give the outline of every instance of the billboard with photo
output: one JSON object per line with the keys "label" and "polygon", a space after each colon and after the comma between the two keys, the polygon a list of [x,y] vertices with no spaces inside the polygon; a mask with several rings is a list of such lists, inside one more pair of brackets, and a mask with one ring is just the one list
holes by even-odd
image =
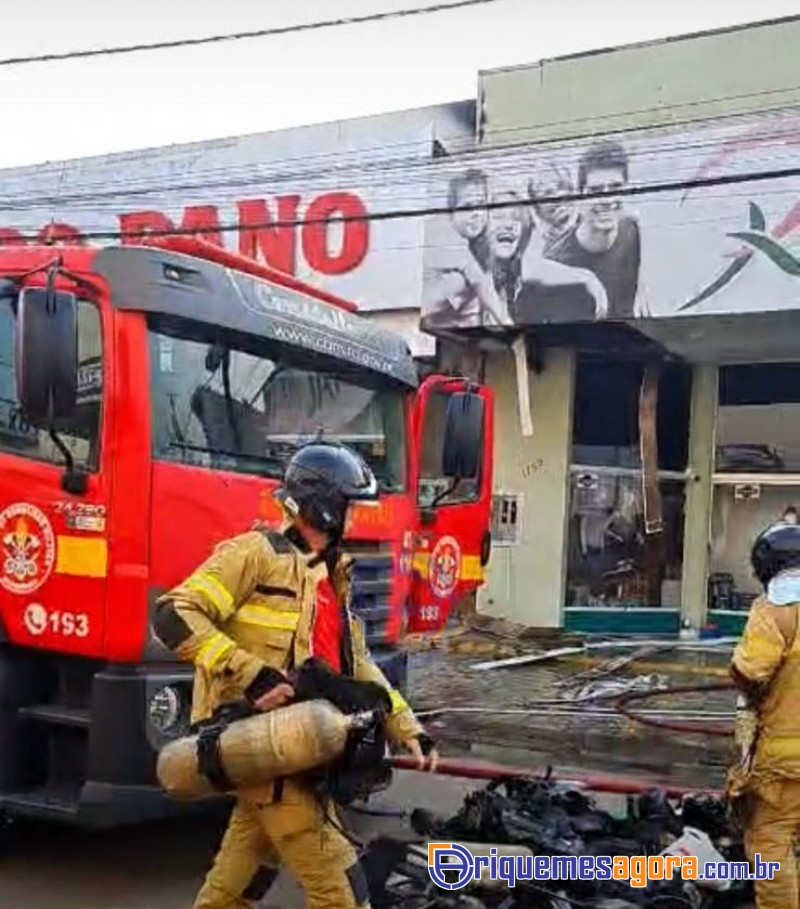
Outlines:
{"label": "billboard with photo", "polygon": [[433,329],[501,328],[516,325],[667,317],[679,315],[732,314],[800,308],[800,112],[793,110],[524,147],[484,149],[440,164],[427,225],[422,325]]}
{"label": "billboard with photo", "polygon": [[91,237],[86,242],[112,244],[121,241],[110,234],[128,234],[131,243],[138,232],[200,229],[207,240],[263,262],[352,300],[364,311],[418,309],[421,297],[424,219],[369,220],[372,215],[402,207],[425,208],[429,167],[433,155],[462,150],[474,142],[475,101],[464,102],[297,128],[0,171],[0,244],[34,239]]}

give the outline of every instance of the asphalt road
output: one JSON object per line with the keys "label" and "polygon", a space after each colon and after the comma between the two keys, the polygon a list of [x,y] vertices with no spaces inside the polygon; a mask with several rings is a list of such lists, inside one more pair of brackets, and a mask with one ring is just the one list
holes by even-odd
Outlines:
{"label": "asphalt road", "polygon": [[[222,829],[220,823],[193,821],[149,825],[121,831],[99,833],[79,832],[64,828],[32,826],[16,831],[0,850],[0,909],[188,909],[211,860]],[[369,803],[375,807],[408,809],[420,805],[445,815],[455,810],[471,786],[467,782],[437,778],[415,773],[400,774],[390,790]],[[259,909],[303,909],[305,903],[294,881],[287,875],[281,876]],[[352,816],[350,830],[362,838],[378,832],[398,831],[398,821],[379,821]],[[755,909],[750,905],[739,909]]]}
{"label": "asphalt road", "polygon": [[[219,823],[173,822],[102,833],[80,832],[55,827],[31,826],[14,832],[7,842],[0,842],[0,909],[188,909],[214,854],[222,830]],[[594,745],[590,735],[599,726],[603,732],[609,721],[580,720],[577,737],[563,720],[520,721],[519,717],[494,718],[490,715],[475,719],[459,716],[430,722],[433,734],[443,739],[445,752],[453,754],[459,744],[470,743],[473,756],[542,768],[552,761],[563,770],[570,765],[632,775],[651,773],[658,779],[681,779],[681,760],[692,785],[714,785],[716,780],[697,780],[704,752],[693,742],[677,752],[672,737],[638,727],[617,729],[616,748],[609,748],[607,738]],[[466,668],[475,658],[454,659],[452,655],[434,652],[416,656],[412,663],[414,701],[421,707],[479,704],[491,708],[524,707],[529,699],[547,697],[556,675],[552,669],[531,667],[508,671],[471,673]],[[446,814],[457,807],[469,783],[407,772],[375,803],[408,808],[421,805]],[[262,909],[302,909],[304,902],[288,876],[280,879],[263,903]],[[387,826],[373,821],[368,826],[354,818],[354,831],[361,835]]]}
{"label": "asphalt road", "polygon": [[[189,909],[222,833],[220,823],[192,821],[156,824],[110,832],[77,832],[71,829],[37,825],[15,830],[0,849],[0,909]],[[415,773],[400,774],[391,789],[374,800],[375,806],[408,808],[420,805],[447,813],[456,809],[469,785]],[[287,875],[280,878],[263,903],[264,909],[302,909],[304,902],[294,882]],[[352,831],[361,836],[399,823],[353,818]]]}
{"label": "asphalt road", "polygon": [[192,896],[202,880],[205,866],[213,853],[217,832],[213,823],[194,823],[151,825],[111,832],[78,832],[64,828],[34,825],[12,832],[0,858],[0,905],[22,909],[176,909],[190,906]]}

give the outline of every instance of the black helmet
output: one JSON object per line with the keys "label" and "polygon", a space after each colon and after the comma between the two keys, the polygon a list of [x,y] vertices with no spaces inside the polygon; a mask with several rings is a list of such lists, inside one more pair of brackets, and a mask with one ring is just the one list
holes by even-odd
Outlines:
{"label": "black helmet", "polygon": [[300,517],[310,525],[337,538],[343,533],[347,509],[351,501],[377,501],[377,481],[369,466],[350,448],[330,442],[314,442],[299,449],[290,459],[285,472],[282,485],[274,494],[291,516]]}
{"label": "black helmet", "polygon": [[792,568],[800,568],[800,525],[786,522],[780,522],[772,525],[760,533],[754,542],[751,551],[751,563],[756,576],[765,588],[779,572]]}

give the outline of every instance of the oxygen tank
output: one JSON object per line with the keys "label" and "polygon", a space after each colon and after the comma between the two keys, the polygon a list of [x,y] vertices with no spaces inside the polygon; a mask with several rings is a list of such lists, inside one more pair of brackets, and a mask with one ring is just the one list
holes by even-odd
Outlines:
{"label": "oxygen tank", "polygon": [[[346,716],[326,700],[311,700],[237,720],[224,727],[219,735],[217,746],[220,761],[227,777],[235,789],[267,783],[275,778],[305,772],[332,762],[342,754],[350,731],[370,724],[375,717],[371,711]],[[159,782],[170,796],[178,800],[195,800],[220,792],[199,769],[198,758],[199,734],[178,739],[166,745],[159,754],[156,771]]]}

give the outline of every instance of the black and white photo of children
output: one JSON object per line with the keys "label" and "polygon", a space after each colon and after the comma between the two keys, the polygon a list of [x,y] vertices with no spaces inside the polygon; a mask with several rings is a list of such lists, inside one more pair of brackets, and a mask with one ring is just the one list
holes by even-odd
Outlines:
{"label": "black and white photo of children", "polygon": [[[468,169],[450,180],[447,197],[451,231],[460,238],[444,247],[437,246],[435,263],[426,269],[423,297],[422,316],[427,327],[448,326],[462,328],[491,327],[500,328],[538,319],[552,293],[558,309],[548,317],[560,321],[576,318],[590,319],[603,318],[607,311],[606,295],[601,283],[591,271],[563,264],[543,257],[546,241],[533,238],[538,228],[531,200],[522,192],[492,180],[478,169]],[[548,212],[554,222],[560,223],[556,206]],[[574,301],[576,297],[582,302],[575,310]]]}
{"label": "black and white photo of children", "polygon": [[622,145],[614,141],[603,141],[589,147],[579,159],[577,180],[578,192],[587,197],[579,202],[577,222],[546,250],[547,257],[562,264],[591,270],[602,283],[606,291],[610,318],[624,319],[634,317],[639,277],[641,246],[638,221],[625,211],[624,197],[617,194],[628,185],[629,175],[628,155]]}
{"label": "black and white photo of children", "polygon": [[549,159],[540,165],[528,182],[528,195],[542,235],[542,250],[545,255],[570,230],[575,226],[578,218],[578,209],[574,200],[575,190],[574,180],[568,168],[554,159]]}
{"label": "black and white photo of children", "polygon": [[[499,136],[460,159],[457,154],[439,157],[430,205],[446,213],[431,215],[425,222],[422,301],[423,327],[465,329],[561,323],[647,320],[655,332],[655,320],[676,315],[718,315],[757,312],[768,302],[770,309],[797,309],[798,177],[787,175],[767,184],[748,178],[771,166],[775,155],[796,154],[799,116],[795,111],[765,125],[762,117],[690,125],[680,124],[601,136],[505,145]],[[713,184],[713,179],[734,176],[743,183],[736,191]],[[684,148],[679,161],[664,148]]]}
{"label": "black and white photo of children", "polygon": [[422,317],[431,326],[456,324],[460,327],[478,327],[486,323],[484,311],[490,307],[488,264],[489,258],[487,237],[489,189],[487,176],[479,169],[468,169],[451,179],[448,187],[447,202],[451,227],[461,242],[445,249],[437,248],[436,266],[431,273],[426,272],[423,293]]}

